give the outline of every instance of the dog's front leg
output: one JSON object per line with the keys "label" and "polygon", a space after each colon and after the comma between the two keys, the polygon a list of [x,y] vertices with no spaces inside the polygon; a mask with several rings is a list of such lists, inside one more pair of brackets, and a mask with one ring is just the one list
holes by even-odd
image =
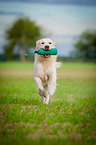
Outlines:
{"label": "dog's front leg", "polygon": [[46,98],[47,93],[42,84],[42,82],[40,78],[38,77],[34,77],[35,81],[36,81],[37,89],[37,90],[41,97],[42,96]]}
{"label": "dog's front leg", "polygon": [[42,98],[43,102],[47,104],[48,104],[49,100],[49,96],[45,89],[44,88],[42,84],[42,82],[40,78],[38,77],[34,77],[35,81],[36,81],[37,89],[38,92]]}
{"label": "dog's front leg", "polygon": [[52,74],[49,78],[48,87],[48,92],[51,97],[55,92],[56,90],[56,74]]}

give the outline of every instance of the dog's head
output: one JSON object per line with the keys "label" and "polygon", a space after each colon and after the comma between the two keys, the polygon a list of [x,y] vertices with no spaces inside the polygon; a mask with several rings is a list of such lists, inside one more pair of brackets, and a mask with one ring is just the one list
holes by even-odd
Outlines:
{"label": "dog's head", "polygon": [[[36,50],[38,50],[42,48],[45,50],[51,50],[52,48],[56,48],[56,43],[52,41],[52,40],[48,38],[43,38],[45,39],[41,39],[36,42]],[[51,58],[53,56],[47,55],[41,55],[41,57],[46,58]]]}

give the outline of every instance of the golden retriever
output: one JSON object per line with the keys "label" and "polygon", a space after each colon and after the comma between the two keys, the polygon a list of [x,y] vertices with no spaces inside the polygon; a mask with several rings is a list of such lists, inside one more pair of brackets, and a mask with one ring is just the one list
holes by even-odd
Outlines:
{"label": "golden retriever", "polygon": [[[56,73],[56,68],[60,66],[60,63],[56,62],[57,55],[41,55],[35,54],[34,71],[34,78],[36,82],[37,88],[37,90],[40,95],[41,96],[44,103],[48,104],[49,100],[49,96],[52,96],[56,90],[56,78],[57,80]],[[48,38],[43,38],[45,39],[38,40],[36,43],[36,50],[40,50],[38,49],[43,48],[45,50],[49,50],[53,48],[56,48],[56,44],[52,40]]]}

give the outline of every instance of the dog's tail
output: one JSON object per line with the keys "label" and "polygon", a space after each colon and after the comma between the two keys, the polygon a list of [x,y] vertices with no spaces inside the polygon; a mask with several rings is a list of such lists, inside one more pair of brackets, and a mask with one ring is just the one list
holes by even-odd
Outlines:
{"label": "dog's tail", "polygon": [[56,62],[56,68],[58,68],[63,64],[61,62]]}

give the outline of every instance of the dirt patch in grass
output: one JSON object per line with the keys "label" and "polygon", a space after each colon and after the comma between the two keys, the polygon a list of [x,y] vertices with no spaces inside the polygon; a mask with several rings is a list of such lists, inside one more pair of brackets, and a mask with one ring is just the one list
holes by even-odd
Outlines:
{"label": "dirt patch in grass", "polygon": [[[70,137],[71,140],[82,140],[82,134],[77,131],[79,129],[77,128],[85,129],[89,127],[91,125],[87,123],[86,124],[78,125],[74,125],[70,123],[56,123],[52,125],[44,124],[38,125],[29,123],[25,123],[21,122],[22,123],[15,123],[11,124],[13,123],[2,125],[0,128],[1,128],[0,131],[2,134],[6,129],[6,132],[7,134],[11,132],[13,132],[13,134],[17,132],[18,132],[19,127],[22,131],[21,132],[25,133],[27,138],[28,139],[32,139],[34,140],[41,137],[42,136],[44,137],[42,138],[49,139],[47,138],[51,139],[66,138]],[[29,132],[27,131],[30,130]]]}
{"label": "dirt patch in grass", "polygon": [[[72,69],[66,68],[68,69],[61,68],[63,69],[58,69],[57,72],[57,78],[59,79],[63,78],[70,79],[74,78],[75,79],[87,79],[91,80],[90,79],[94,80],[95,79],[96,81],[96,69],[91,68],[93,69]],[[34,70],[32,69],[1,69],[0,72],[0,76],[3,77],[15,77],[28,78],[32,78],[34,75]]]}
{"label": "dirt patch in grass", "polygon": [[96,79],[96,69],[72,69],[66,68],[68,69],[58,69],[58,73],[56,74],[58,74],[58,78],[61,79],[61,78],[65,78],[68,79],[66,78],[71,79],[71,78],[78,79],[92,79],[92,80]]}
{"label": "dirt patch in grass", "polygon": [[33,69],[1,69],[0,72],[0,76],[3,77],[14,77],[27,78],[32,78],[34,74]]}

